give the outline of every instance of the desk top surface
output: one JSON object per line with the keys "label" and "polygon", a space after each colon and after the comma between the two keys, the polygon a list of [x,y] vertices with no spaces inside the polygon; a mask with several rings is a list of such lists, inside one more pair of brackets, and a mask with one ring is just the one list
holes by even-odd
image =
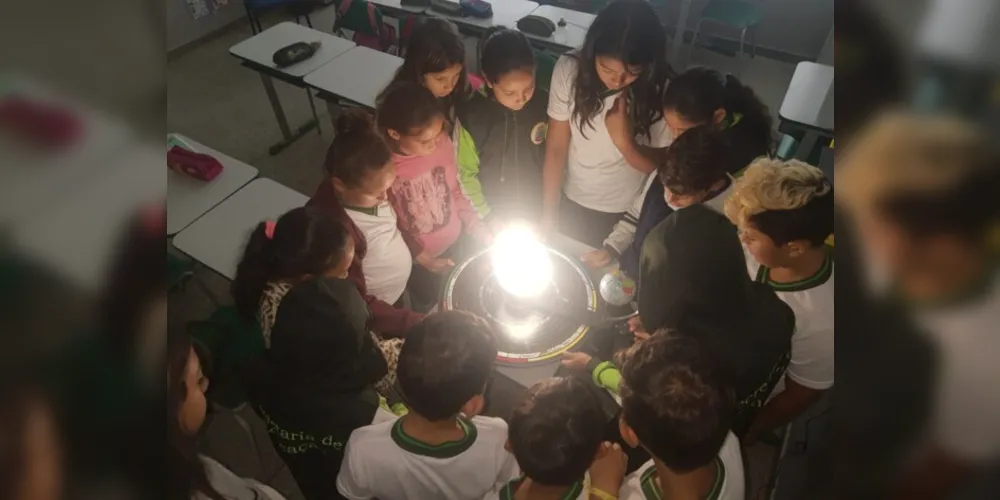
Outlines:
{"label": "desk top surface", "polygon": [[796,68],[780,108],[779,115],[781,119],[795,122],[827,131],[834,131],[834,67],[810,62],[800,62]]}
{"label": "desk top surface", "polygon": [[[354,42],[292,22],[282,22],[229,48],[230,54],[241,59],[299,78],[309,74],[356,46]],[[320,41],[322,45],[312,57],[284,68],[278,68],[273,62],[273,55],[277,50],[297,42],[313,42]]]}
{"label": "desk top surface", "polygon": [[493,16],[485,19],[467,16],[455,16],[442,13],[431,8],[426,10],[425,14],[443,18],[451,20],[457,24],[484,30],[496,26],[503,26],[515,29],[517,21],[539,7],[539,3],[529,0],[483,0],[492,4]]}
{"label": "desk top surface", "polygon": [[402,58],[365,47],[355,47],[304,78],[306,84],[317,89],[345,98],[373,109],[377,95],[390,81],[403,62]]}

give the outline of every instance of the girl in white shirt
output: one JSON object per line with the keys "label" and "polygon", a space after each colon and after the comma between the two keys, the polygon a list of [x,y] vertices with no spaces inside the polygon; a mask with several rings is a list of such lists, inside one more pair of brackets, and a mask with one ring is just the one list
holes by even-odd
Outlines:
{"label": "girl in white shirt", "polygon": [[664,57],[665,34],[654,11],[645,0],[617,0],[605,6],[592,24],[580,49],[562,56],[556,64],[552,77],[548,109],[549,121],[546,155],[543,170],[543,230],[560,229],[565,234],[597,248],[639,193],[649,172],[630,165],[616,148],[604,123],[604,116],[614,105],[625,106],[636,135],[652,146],[664,147],[670,138],[662,121],[661,95],[670,70]]}

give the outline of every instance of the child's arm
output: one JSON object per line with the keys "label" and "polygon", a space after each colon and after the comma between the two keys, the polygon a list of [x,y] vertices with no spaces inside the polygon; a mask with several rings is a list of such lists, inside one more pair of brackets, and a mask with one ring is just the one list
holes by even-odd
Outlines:
{"label": "child's arm", "polygon": [[562,183],[570,146],[571,130],[569,121],[571,117],[571,105],[575,72],[573,68],[575,61],[568,56],[562,56],[557,62],[552,75],[547,113],[549,118],[545,155],[542,172],[542,217],[541,224],[543,232],[556,229],[558,222],[558,210],[561,199]]}
{"label": "child's arm", "polygon": [[654,174],[647,179],[644,188],[635,199],[632,205],[619,222],[616,223],[612,231],[604,242],[604,247],[612,249],[617,254],[613,257],[619,257],[632,243],[635,237],[636,229],[644,201],[646,197],[652,182],[658,182],[658,177]]}
{"label": "child's arm", "polygon": [[366,479],[360,466],[358,454],[358,450],[363,450],[363,446],[353,439],[353,432],[345,448],[344,458],[342,462],[341,467],[336,479],[336,484],[338,492],[347,499],[354,500],[367,500],[373,498],[368,488]]}
{"label": "child's arm", "polygon": [[478,177],[480,162],[476,145],[471,135],[466,128],[461,127],[459,133],[458,156],[457,154],[459,180],[464,193],[469,199],[481,218],[485,219],[490,214],[491,210],[486,200]]}
{"label": "child's arm", "polygon": [[466,195],[462,186],[459,172],[456,172],[456,177],[455,181],[457,189],[452,189],[452,199],[453,205],[462,221],[464,229],[468,232],[472,232],[482,225],[480,214],[473,205],[472,201]]}

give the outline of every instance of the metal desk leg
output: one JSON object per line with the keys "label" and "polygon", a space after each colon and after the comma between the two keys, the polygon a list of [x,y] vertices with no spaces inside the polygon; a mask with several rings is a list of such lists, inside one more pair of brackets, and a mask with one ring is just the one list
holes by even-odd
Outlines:
{"label": "metal desk leg", "polygon": [[675,26],[675,32],[671,40],[672,45],[668,62],[673,65],[675,70],[680,70],[678,66],[679,62],[680,49],[683,44],[687,18],[692,0],[682,0],[678,17]]}
{"label": "metal desk leg", "polygon": [[283,109],[274,87],[272,78],[263,72],[259,72],[264,87],[282,134],[283,139],[269,148],[270,155],[276,155],[297,139],[305,134],[318,125],[317,120],[314,118],[301,127],[293,134],[290,128]]}
{"label": "metal desk leg", "polygon": [[813,150],[814,150],[819,139],[819,134],[811,130],[807,130],[804,135],[797,148],[796,149],[794,158],[805,162],[808,158]]}
{"label": "metal desk leg", "polygon": [[260,75],[265,91],[269,100],[285,142],[290,142],[293,138],[287,119],[273,84],[273,81],[271,77],[261,72]]}
{"label": "metal desk leg", "polygon": [[336,118],[340,112],[339,105],[332,99],[324,99],[328,110],[328,115],[331,121],[332,128],[335,132],[336,128]]}

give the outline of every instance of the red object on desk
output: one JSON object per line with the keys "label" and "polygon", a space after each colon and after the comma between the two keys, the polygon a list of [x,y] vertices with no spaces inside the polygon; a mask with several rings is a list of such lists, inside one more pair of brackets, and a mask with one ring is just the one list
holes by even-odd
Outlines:
{"label": "red object on desk", "polygon": [[173,170],[203,181],[211,181],[221,173],[223,169],[223,165],[216,159],[210,155],[193,152],[175,145],[167,153],[167,166]]}
{"label": "red object on desk", "polygon": [[0,127],[22,139],[43,146],[62,149],[71,146],[80,137],[82,130],[82,124],[79,118],[71,110],[35,101],[20,95],[11,95],[0,99]]}

